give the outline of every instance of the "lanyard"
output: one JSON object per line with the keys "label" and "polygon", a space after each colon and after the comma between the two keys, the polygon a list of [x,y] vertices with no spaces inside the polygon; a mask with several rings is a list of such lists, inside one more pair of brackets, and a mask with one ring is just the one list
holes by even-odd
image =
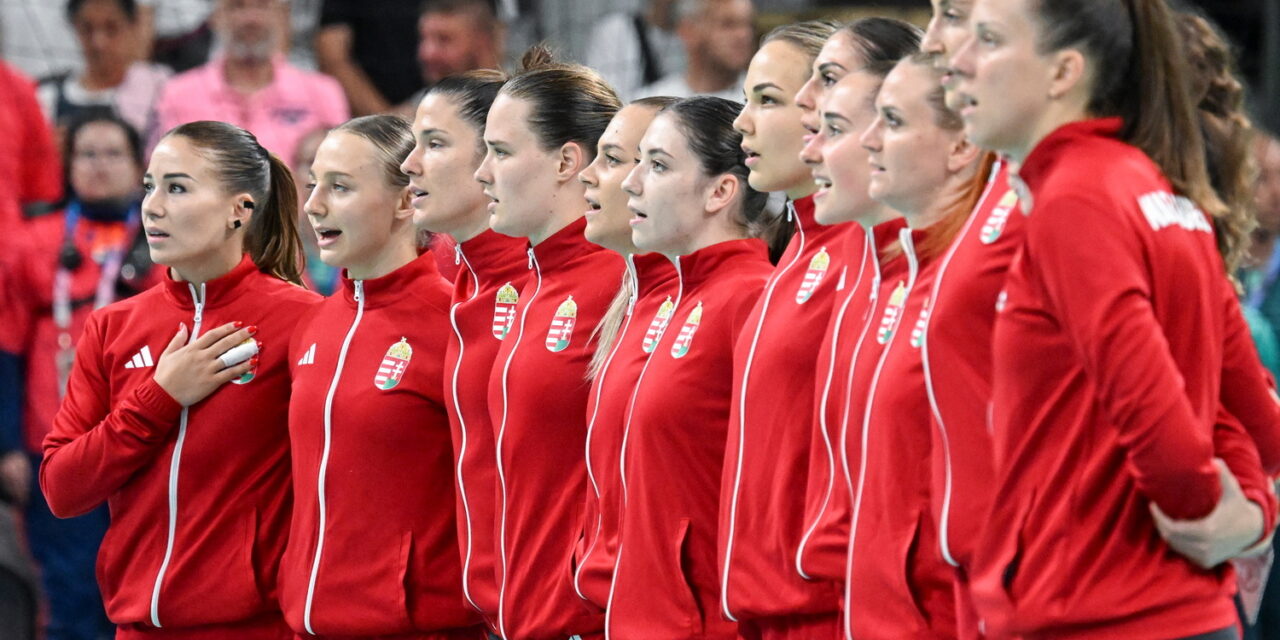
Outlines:
{"label": "lanyard", "polygon": [[[72,302],[71,298],[72,270],[60,260],[54,275],[52,297],[52,314],[55,327],[58,331],[57,350],[55,357],[59,379],[59,394],[64,395],[74,357],[74,346],[71,334]],[[114,302],[116,284],[124,259],[140,224],[137,207],[133,207],[126,215],[126,230],[120,245],[110,249],[102,262],[94,300],[94,310]],[[72,202],[64,212],[65,225],[63,247],[74,247],[76,239],[75,235],[81,215],[79,202]]]}

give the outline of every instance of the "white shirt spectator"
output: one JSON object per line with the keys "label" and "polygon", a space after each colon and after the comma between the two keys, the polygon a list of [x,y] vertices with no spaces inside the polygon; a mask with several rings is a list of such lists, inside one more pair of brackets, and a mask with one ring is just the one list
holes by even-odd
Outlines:
{"label": "white shirt spectator", "polygon": [[684,73],[669,75],[650,85],[641,88],[636,94],[636,98],[652,96],[670,96],[682,98],[704,95],[719,97],[739,103],[745,103],[743,87],[745,76],[739,76],[738,80],[732,86],[720,91],[709,93],[697,93],[688,84]]}
{"label": "white shirt spectator", "polygon": [[[638,14],[618,12],[605,16],[595,27],[584,58],[584,63],[598,71],[613,87],[624,102],[643,96],[639,91],[646,83],[644,77],[645,66],[636,18]],[[644,24],[649,49],[659,79],[669,74],[683,74],[687,63],[683,44],[675,34],[646,22]]]}

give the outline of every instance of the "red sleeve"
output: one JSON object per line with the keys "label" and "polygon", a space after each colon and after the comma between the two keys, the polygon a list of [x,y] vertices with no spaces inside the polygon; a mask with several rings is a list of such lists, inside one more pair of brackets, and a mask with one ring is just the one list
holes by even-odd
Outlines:
{"label": "red sleeve", "polygon": [[24,206],[40,202],[52,205],[61,199],[63,178],[60,154],[55,144],[52,132],[40,107],[32,84],[19,91],[14,102],[23,126],[21,133],[23,139],[19,150],[21,178],[18,186],[20,203]]}
{"label": "red sleeve", "polygon": [[113,408],[109,405],[109,382],[105,374],[101,350],[103,341],[98,314],[93,314],[79,342],[67,393],[44,442],[44,457],[39,476],[41,487],[52,512],[59,517],[71,517],[88,511],[100,504],[127,482],[139,468],[150,462],[163,447],[170,432],[179,420],[182,407],[152,379],[147,379]]}
{"label": "red sleeve", "polygon": [[1263,468],[1272,476],[1280,471],[1280,398],[1276,397],[1274,381],[1262,365],[1238,301],[1225,279],[1222,287],[1226,304],[1221,391],[1221,401],[1227,411],[1238,418],[1241,424],[1256,446]]}
{"label": "red sleeve", "polygon": [[13,257],[0,270],[0,351],[21,355],[26,355],[30,349],[31,334],[37,312],[32,297],[29,270],[32,266],[30,244],[15,245]]}
{"label": "red sleeve", "polygon": [[1246,497],[1262,509],[1264,520],[1264,528],[1262,538],[1276,526],[1277,502],[1272,483],[1262,466],[1258,451],[1247,431],[1235,417],[1224,409],[1220,409],[1214,433],[1215,455],[1225,461],[1232,474],[1238,481]]}
{"label": "red sleeve", "polygon": [[1034,264],[1062,326],[1076,346],[1086,371],[1097,388],[1101,408],[1118,430],[1139,490],[1174,519],[1196,519],[1207,515],[1219,501],[1221,489],[1214,464],[1211,433],[1196,414],[1187,395],[1170,391],[1184,388],[1184,380],[1153,310],[1147,271],[1137,233],[1104,206],[1082,196],[1066,196],[1039,204],[1028,222],[1027,258]]}

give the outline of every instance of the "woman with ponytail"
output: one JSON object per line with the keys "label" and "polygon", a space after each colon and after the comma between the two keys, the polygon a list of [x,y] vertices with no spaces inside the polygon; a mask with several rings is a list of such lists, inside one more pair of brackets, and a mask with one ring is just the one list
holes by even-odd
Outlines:
{"label": "woman with ponytail", "polygon": [[834,635],[838,628],[838,588],[832,583],[810,583],[795,571],[794,554],[803,533],[804,501],[791,499],[796,488],[807,481],[812,431],[814,377],[821,338],[848,261],[848,237],[864,237],[858,226],[846,223],[823,226],[817,223],[813,193],[818,189],[800,155],[806,134],[804,119],[816,110],[799,99],[825,42],[837,32],[835,23],[812,21],[778,27],[766,35],[747,72],[747,104],[734,123],[743,136],[751,185],[759,191],[782,191],[790,198],[775,246],[785,246],[775,270],[749,317],[734,355],[732,403],[720,504],[719,545],[722,615],[741,624],[748,637],[816,637]]}
{"label": "woman with ponytail", "polygon": [[619,472],[622,439],[632,414],[633,390],[657,344],[669,326],[677,290],[676,272],[670,260],[661,253],[641,251],[633,242],[630,221],[632,217],[622,183],[639,161],[639,142],[658,111],[677,101],[669,96],[638,99],[618,112],[600,139],[595,160],[580,175],[588,208],[585,235],[589,241],[621,254],[627,262],[622,285],[597,329],[597,341],[590,371],[591,387],[587,411],[586,466],[589,484],[582,536],[574,555],[574,587],[579,596],[602,611],[607,607],[620,533],[623,489]]}
{"label": "woman with ponytail", "polygon": [[294,182],[285,164],[267,152],[249,132],[224,123],[201,121],[182,125],[165,134],[154,151],[143,179],[142,221],[153,262],[168,268],[168,280],[145,292],[92,313],[79,344],[66,395],[46,442],[40,482],[53,513],[64,517],[84,513],[106,500],[113,515],[98,561],[99,585],[119,638],[290,638],[276,600],[276,576],[286,539],[291,500],[287,414],[289,395],[287,347],[298,320],[319,298],[297,286],[302,268]]}
{"label": "woman with ponytail", "polygon": [[280,573],[280,600],[286,620],[297,634],[327,638],[386,638],[426,640],[483,639],[478,613],[463,604],[454,510],[451,436],[445,409],[443,354],[448,335],[450,286],[437,269],[435,257],[421,245],[410,200],[409,177],[399,169],[415,143],[409,124],[397,116],[360,117],[331,130],[318,148],[310,171],[309,197],[304,207],[318,240],[321,260],[343,270],[338,293],[322,301],[300,323],[289,348],[292,383],[289,419],[295,500],[292,522]]}
{"label": "woman with ponytail", "polygon": [[1244,489],[1222,462],[1215,462],[1214,436],[1220,410],[1228,293],[1213,227],[1227,211],[1210,183],[1199,123],[1173,14],[1163,0],[978,0],[972,12],[973,33],[951,60],[966,129],[974,143],[1009,155],[1017,165],[1022,209],[1028,213],[1023,250],[1010,267],[995,326],[992,420],[998,464],[991,515],[974,553],[971,579],[975,601],[990,633],[1122,638],[1235,638],[1230,569],[1219,564],[1208,570],[1174,554],[1159,536],[1156,520],[1240,519],[1252,523],[1252,538],[1262,537],[1270,495]]}
{"label": "woman with ponytail", "polygon": [[[896,19],[870,18],[852,22],[833,35],[815,60],[815,74],[796,101],[814,103],[820,114],[812,127],[817,129],[801,153],[819,190],[814,194],[816,222],[827,225],[853,223],[857,227],[846,236],[842,251],[846,265],[838,279],[828,323],[821,330],[821,343],[816,355],[808,473],[802,526],[793,555],[793,570],[801,578],[835,591],[838,604],[844,581],[852,503],[850,474],[840,452],[842,438],[853,421],[861,420],[861,402],[866,396],[866,386],[855,390],[850,374],[860,361],[875,361],[881,345],[867,336],[881,281],[906,268],[898,243],[899,231],[906,225],[900,213],[869,198],[870,164],[859,138],[875,118],[874,102],[884,79],[900,59],[916,51],[921,36],[918,28]],[[844,633],[837,624],[836,636]]]}
{"label": "woman with ponytail", "polygon": [[417,227],[452,238],[458,271],[449,305],[449,339],[444,353],[445,403],[452,431],[459,550],[462,563],[462,593],[467,606],[481,613],[490,630],[497,630],[499,592],[494,573],[498,560],[496,543],[497,481],[494,431],[488,408],[488,380],[500,346],[510,334],[516,300],[528,276],[526,240],[497,233],[489,228],[488,199],[473,175],[486,153],[483,140],[486,117],[506,78],[500,71],[479,70],[445,78],[431,87],[418,106],[413,126],[416,144],[400,168],[408,176]]}
{"label": "woman with ponytail", "polygon": [[488,113],[484,134],[487,154],[474,174],[489,198],[489,225],[499,234],[526,239],[528,279],[502,322],[507,326],[488,383],[488,406],[496,440],[497,506],[494,525],[497,544],[498,634],[505,638],[547,640],[599,632],[603,620],[575,594],[569,562],[581,532],[587,482],[582,448],[586,438],[587,372],[593,353],[590,338],[622,281],[623,259],[591,243],[584,236],[584,187],[577,176],[593,160],[598,139],[621,106],[615,94],[595,72],[580,66],[555,62],[547,51],[536,47],[525,54],[524,69],[504,84]]}
{"label": "woman with ponytail", "polygon": [[732,397],[732,359],[744,324],[771,271],[765,244],[749,235],[762,216],[766,195],[749,187],[741,136],[731,126],[742,107],[721,98],[699,97],[679,101],[658,114],[640,142],[641,161],[623,183],[632,213],[633,242],[642,250],[660,252],[673,261],[679,277],[668,328],[655,343],[651,357],[634,387],[630,420],[622,439],[619,471],[623,490],[621,534],[606,616],[606,629],[612,638],[737,638],[737,625],[720,615],[720,586],[715,556],[721,475]]}

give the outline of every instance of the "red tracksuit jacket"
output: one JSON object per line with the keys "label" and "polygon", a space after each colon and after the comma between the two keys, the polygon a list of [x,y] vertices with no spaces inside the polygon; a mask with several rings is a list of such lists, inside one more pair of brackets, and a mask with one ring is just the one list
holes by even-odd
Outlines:
{"label": "red tracksuit jacket", "polygon": [[796,489],[807,483],[810,457],[815,379],[819,351],[841,281],[846,278],[847,236],[865,237],[861,228],[856,224],[817,225],[811,196],[792,203],[797,229],[738,340],[734,356],[734,383],[720,504],[719,551],[723,613],[729,620],[839,612],[839,587],[832,582],[808,582],[795,572],[795,550],[803,533],[805,501],[795,499]]}
{"label": "red tracksuit jacket", "polygon": [[1038,637],[1163,638],[1193,635],[1235,624],[1229,568],[1203,572],[1170,550],[1159,537],[1146,505],[1152,500],[1174,518],[1199,518],[1211,511],[1221,492],[1213,464],[1212,426],[1217,418],[1224,342],[1223,269],[1208,218],[1187,200],[1172,196],[1167,181],[1144,154],[1114,138],[1121,121],[1106,119],[1068,124],[1042,140],[1020,169],[1034,208],[1026,223],[1026,242],[1010,268],[994,335],[993,419],[997,468],[994,505],[984,534],[975,549],[972,582],[975,601],[989,631],[1034,634]]}
{"label": "red tracksuit jacket", "polygon": [[898,251],[888,255],[906,221],[900,218],[846,236],[847,274],[825,331],[816,364],[809,472],[806,485],[803,529],[795,554],[796,572],[806,580],[844,582],[852,504],[850,490],[851,474],[843,455],[843,439],[851,424],[860,424],[862,403],[866,396],[866,386],[859,391],[853,386],[852,371],[859,362],[874,364],[882,347],[875,338],[875,323],[879,322],[883,307],[880,291],[884,281],[905,270],[905,260]]}
{"label": "red tracksuit jacket", "polygon": [[629,277],[638,285],[606,362],[592,383],[587,412],[586,466],[589,484],[582,537],[575,555],[575,588],[580,597],[604,611],[613,577],[622,516],[622,490],[619,466],[623,434],[630,423],[636,383],[670,322],[678,289],[675,267],[665,255],[654,253],[628,256]]}
{"label": "red tracksuit jacket", "polygon": [[497,561],[495,529],[498,490],[495,460],[495,438],[488,407],[488,382],[497,353],[513,322],[516,301],[528,275],[527,241],[488,231],[455,246],[455,261],[459,263],[450,306],[451,336],[445,354],[445,402],[452,430],[456,479],[458,536],[462,561],[462,587],[467,603],[481,613],[492,628],[496,628],[498,605],[498,587],[495,576]]}
{"label": "red tracksuit jacket", "polygon": [[[857,460],[858,475],[853,487],[853,507],[847,565],[846,634],[847,639],[952,638],[957,634],[951,570],[937,552],[937,524],[930,510],[930,474],[922,472],[920,462],[930,459],[931,427],[921,352],[924,326],[928,318],[928,298],[939,263],[938,256],[919,256],[915,250],[934,229],[903,230],[900,241],[909,268],[904,286],[889,294],[889,311],[875,330],[884,347],[868,383],[860,434],[849,430],[846,444],[851,469]],[[896,299],[900,311],[892,313]]]}
{"label": "red tracksuit jacket", "polygon": [[[4,288],[4,306],[0,311],[0,348],[25,356],[26,373],[23,412],[23,433],[28,451],[39,452],[60,405],[57,361],[60,334],[53,317],[53,292],[59,257],[65,234],[65,213],[59,213],[30,220],[22,243],[15,245]],[[70,295],[72,309],[69,330],[73,346],[77,341],[93,309],[103,266],[93,257],[97,249],[124,245],[126,252],[135,239],[127,236],[128,225],[123,222],[97,222],[82,217],[75,230],[74,244],[82,256],[82,266],[72,272]],[[153,267],[147,273],[125,272],[118,278],[124,289],[112,285],[112,292],[126,296],[158,284],[164,280],[164,267]]]}
{"label": "red tracksuit jacket", "polygon": [[[278,638],[284,631],[277,600],[276,577],[287,534],[291,502],[287,416],[289,389],[287,346],[298,321],[319,296],[260,272],[246,256],[230,273],[199,286],[173,280],[92,313],[80,341],[67,395],[45,444],[40,482],[53,514],[68,518],[108,501],[113,518],[99,553],[97,573],[109,617],[121,627],[121,638],[161,626],[160,638]],[[181,323],[186,323],[194,338],[208,328],[235,321],[259,327],[255,338],[262,342],[257,371],[222,387],[197,404],[184,409],[153,380],[154,365]]]}
{"label": "red tracksuit jacket", "polygon": [[609,636],[616,640],[669,640],[693,638],[736,638],[737,626],[721,616],[715,551],[721,476],[731,403],[733,354],[743,327],[772,270],[763,242],[753,239],[720,242],[677,259],[681,288],[676,300],[672,325],[660,340],[636,388],[632,419],[622,444],[621,470],[624,493],[621,537],[606,622]]}
{"label": "red tracksuit jacket", "polygon": [[520,294],[513,326],[500,347],[489,382],[489,408],[496,435],[498,489],[497,538],[498,544],[499,634],[510,640],[556,639],[599,631],[603,622],[600,614],[591,612],[572,589],[571,558],[582,524],[586,477],[583,457],[589,384],[586,374],[594,343],[588,340],[617,290],[623,267],[622,257],[588,242],[583,236],[585,221],[582,217],[529,250],[527,266],[533,271]]}
{"label": "red tracksuit jacket", "polygon": [[295,500],[289,540],[281,566],[280,599],[286,620],[298,634],[342,637],[391,635],[425,639],[482,638],[477,613],[466,606],[461,589],[461,566],[457,549],[450,432],[444,406],[443,354],[449,337],[448,308],[451,288],[439,273],[433,253],[428,252],[380,279],[361,280],[341,279],[340,288],[299,323],[289,350],[293,380],[289,419]]}

